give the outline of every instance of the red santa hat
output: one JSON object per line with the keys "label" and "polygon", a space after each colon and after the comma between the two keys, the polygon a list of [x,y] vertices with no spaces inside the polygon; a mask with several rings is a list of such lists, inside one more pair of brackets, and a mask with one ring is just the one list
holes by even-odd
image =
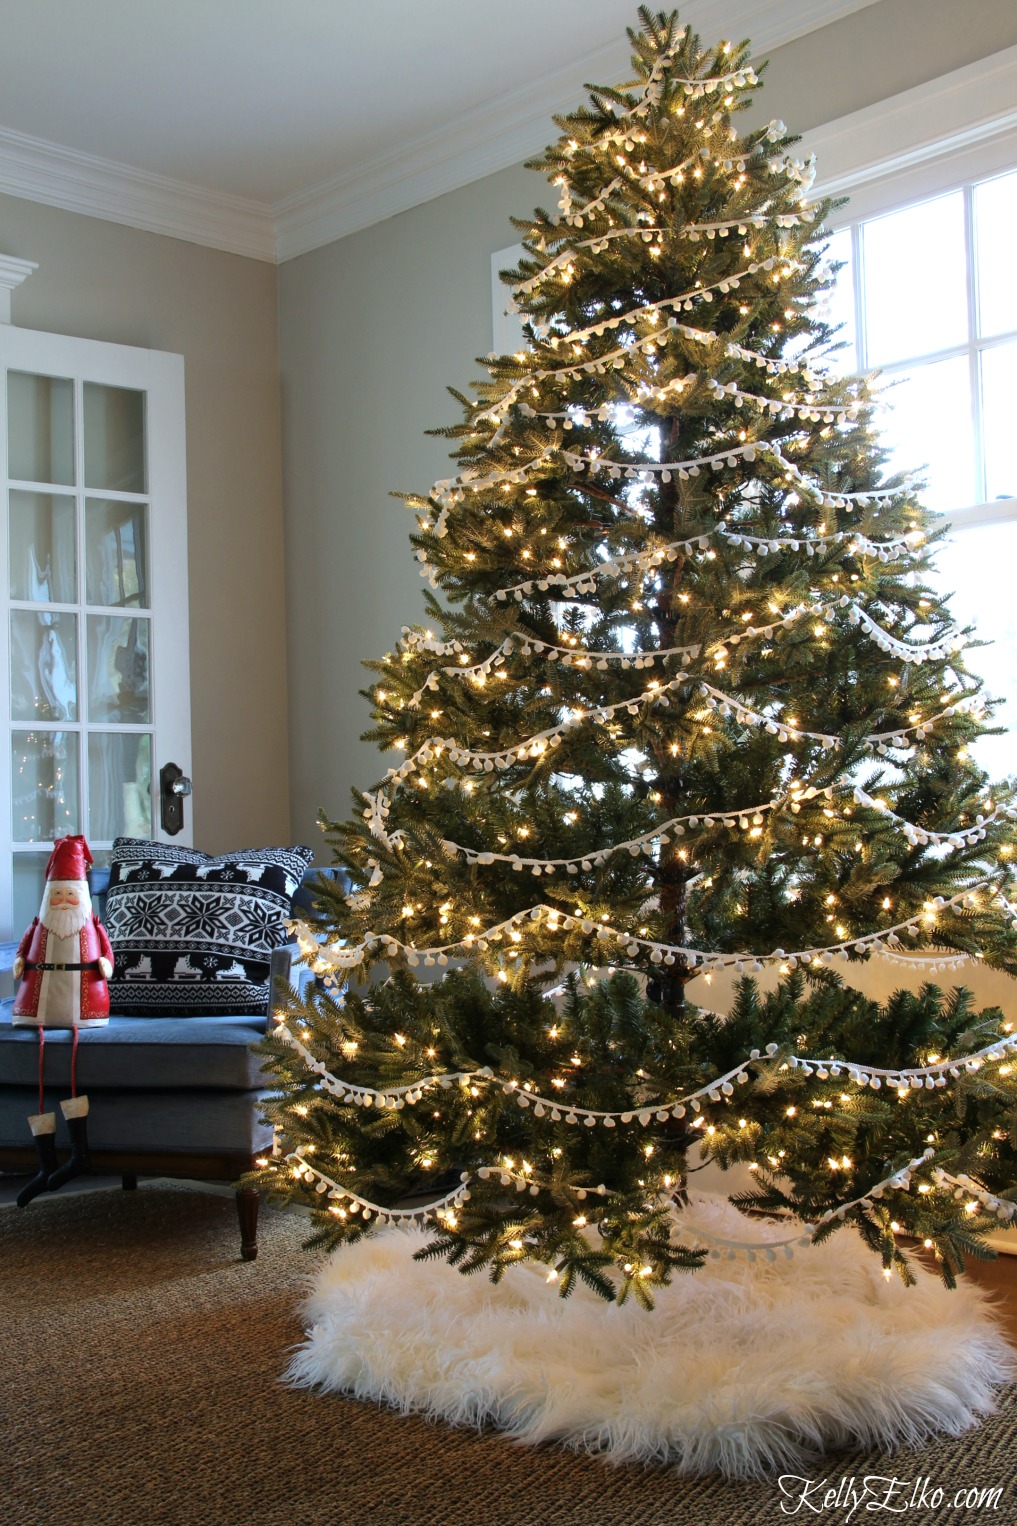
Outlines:
{"label": "red santa hat", "polygon": [[92,856],[85,838],[79,835],[70,835],[56,841],[46,869],[46,880],[85,882],[87,877],[87,866],[93,864]]}

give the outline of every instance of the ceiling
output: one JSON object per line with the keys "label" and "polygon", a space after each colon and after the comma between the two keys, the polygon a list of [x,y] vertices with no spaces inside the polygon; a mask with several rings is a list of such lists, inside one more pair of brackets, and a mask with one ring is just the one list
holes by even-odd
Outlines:
{"label": "ceiling", "polygon": [[[288,258],[523,159],[554,136],[549,114],[573,104],[585,80],[616,82],[629,74],[625,27],[637,21],[631,0],[342,0],[0,0],[0,190],[266,259]],[[681,12],[709,41],[752,36],[757,54],[864,7],[875,0],[689,0]]]}

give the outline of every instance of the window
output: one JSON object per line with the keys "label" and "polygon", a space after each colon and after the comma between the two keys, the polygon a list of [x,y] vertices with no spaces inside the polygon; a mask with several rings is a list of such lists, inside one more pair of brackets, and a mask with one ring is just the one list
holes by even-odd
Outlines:
{"label": "window", "polygon": [[[835,230],[828,255],[842,266],[827,301],[829,321],[841,325],[842,347],[832,362],[839,372],[878,372],[879,426],[889,454],[887,471],[916,471],[925,479],[923,502],[950,522],[951,533],[936,557],[938,576],[961,625],[976,623],[978,639],[993,643],[971,655],[971,667],[985,679],[988,693],[1002,701],[996,722],[1017,733],[1017,621],[1013,609],[1012,572],[1017,546],[1017,462],[1011,445],[1014,385],[1017,380],[1017,289],[1009,253],[1017,233],[1017,170],[965,185]],[[978,759],[993,777],[1017,772],[1017,750],[1011,735],[982,739]]]}
{"label": "window", "polygon": [[926,504],[934,510],[950,513],[1017,496],[1017,471],[1007,448],[1009,403],[1017,360],[1017,291],[1009,252],[1017,235],[1017,174],[1016,170],[836,231],[829,252],[843,266],[830,302],[830,320],[844,324],[844,346],[835,363],[842,372],[878,370],[883,382],[882,432],[891,451],[890,469],[927,468]]}

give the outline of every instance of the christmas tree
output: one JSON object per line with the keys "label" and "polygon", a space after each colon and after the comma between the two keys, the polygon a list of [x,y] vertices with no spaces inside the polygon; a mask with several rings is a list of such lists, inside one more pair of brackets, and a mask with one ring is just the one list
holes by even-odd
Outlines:
{"label": "christmas tree", "polygon": [[[416,1218],[434,1230],[425,1253],[498,1279],[519,1260],[541,1261],[564,1295],[581,1279],[607,1298],[641,1298],[708,1255],[758,1251],[681,1228],[690,1172],[705,1160],[747,1164],[756,1184],[738,1206],[787,1214],[787,1250],[852,1223],[890,1270],[912,1276],[900,1234],[926,1242],[949,1281],[1014,1206],[1012,1025],[923,977],[974,960],[1017,973],[1015,910],[1008,899],[1014,832],[1010,790],[989,786],[970,749],[993,722],[960,632],[928,576],[932,526],[909,480],[885,477],[866,387],[834,379],[824,367],[833,336],[821,318],[825,204],[810,201],[811,174],[780,121],[739,134],[732,121],[760,87],[746,44],[706,47],[677,17],[643,10],[631,39],[635,79],[556,120],[562,135],[532,166],[553,182],[559,208],[519,222],[525,257],[506,276],[527,337],[518,354],[490,355],[451,429],[456,474],[408,502],[418,520],[412,542],[429,584],[429,628],[411,626],[374,670],[372,740],[403,757],[326,832],[350,884],[322,884],[316,917],[299,934],[316,983],[282,1001],[264,1048],[280,1090],[269,1108],[278,1143],[251,1181],[315,1208],[316,1243],[342,1244],[381,1224]],[[899,965],[904,989],[880,1006],[842,978],[874,953]],[[688,984],[730,967],[743,976],[723,1017],[686,998]],[[752,977],[776,971],[776,990]]]}

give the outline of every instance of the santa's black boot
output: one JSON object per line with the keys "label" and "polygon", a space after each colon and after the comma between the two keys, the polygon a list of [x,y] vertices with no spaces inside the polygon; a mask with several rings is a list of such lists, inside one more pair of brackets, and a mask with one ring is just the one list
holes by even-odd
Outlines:
{"label": "santa's black boot", "polygon": [[57,1190],[74,1177],[87,1173],[91,1167],[87,1136],[88,1096],[79,1096],[61,1101],[60,1108],[68,1126],[72,1153],[65,1163],[51,1175],[48,1185],[50,1190]]}
{"label": "santa's black boot", "polygon": [[28,1122],[35,1141],[40,1165],[39,1171],[17,1195],[16,1202],[19,1207],[25,1206],[39,1194],[49,1189],[58,1164],[56,1149],[56,1125],[55,1112],[30,1115]]}

